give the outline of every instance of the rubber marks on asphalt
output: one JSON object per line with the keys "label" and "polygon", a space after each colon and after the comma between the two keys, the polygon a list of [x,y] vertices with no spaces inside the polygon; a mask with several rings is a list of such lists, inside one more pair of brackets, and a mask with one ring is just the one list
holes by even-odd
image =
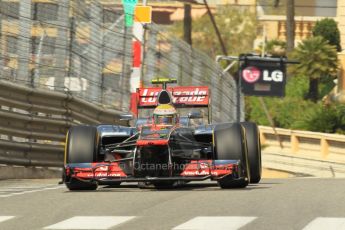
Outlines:
{"label": "rubber marks on asphalt", "polygon": [[14,216],[0,216],[0,222],[1,222],[14,218]]}
{"label": "rubber marks on asphalt", "polygon": [[345,230],[345,218],[330,218],[318,217],[308,224],[303,230]]}
{"label": "rubber marks on asphalt", "polygon": [[206,229],[229,230],[235,230],[240,228],[256,219],[256,217],[241,217],[231,216],[233,217],[225,216],[212,216],[214,217],[208,216],[199,216],[201,217],[196,217],[172,229],[175,230],[202,230]]}
{"label": "rubber marks on asphalt", "polygon": [[132,216],[76,216],[74,217],[66,220],[46,227],[43,229],[109,229],[115,226],[124,223],[136,217]]}

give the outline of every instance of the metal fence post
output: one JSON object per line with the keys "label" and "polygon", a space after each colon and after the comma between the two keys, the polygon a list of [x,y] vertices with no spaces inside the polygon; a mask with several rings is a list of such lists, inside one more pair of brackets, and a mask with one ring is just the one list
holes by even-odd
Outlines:
{"label": "metal fence post", "polygon": [[18,80],[25,84],[29,84],[29,63],[31,59],[30,53],[31,39],[31,31],[32,21],[30,20],[31,16],[31,4],[32,4],[31,0],[21,0],[19,3],[19,26],[18,49],[18,53],[19,57],[18,64],[18,75],[16,80]]}
{"label": "metal fence post", "polygon": [[216,74],[215,74],[210,70],[206,72],[208,73],[211,80],[211,89],[212,97],[213,99],[211,104],[212,108],[212,116],[214,120],[214,121],[219,122],[220,120],[219,121],[221,107],[219,105],[221,104],[219,103],[221,100],[221,92],[220,87],[222,84],[221,77]]}
{"label": "metal fence post", "polygon": [[181,58],[182,54],[180,47],[177,46],[177,51],[178,49],[177,53],[179,57],[178,68],[178,82],[181,82],[182,85],[183,79],[183,60],[182,56]]}
{"label": "metal fence post", "polygon": [[178,47],[177,47],[175,42],[172,42],[170,52],[170,57],[172,61],[170,65],[169,66],[169,77],[178,79],[180,70],[179,66],[180,60],[180,56],[178,51]]}
{"label": "metal fence post", "polygon": [[38,48],[36,53],[35,54],[35,66],[34,73],[31,80],[32,87],[36,87],[39,82],[40,74],[40,68],[41,60],[42,48],[45,36],[46,36],[45,29],[44,31],[40,38]]}
{"label": "metal fence post", "polygon": [[127,30],[125,38],[126,48],[124,51],[125,57],[125,76],[126,76],[123,80],[123,90],[124,94],[122,100],[123,104],[122,105],[122,111],[127,111],[129,110],[130,92],[130,76],[132,65],[132,29],[128,27],[127,26]]}
{"label": "metal fence post", "polygon": [[192,83],[192,81],[191,76],[193,75],[192,68],[193,70],[192,64],[193,66],[192,53],[191,48],[188,44],[183,41],[181,41],[182,55],[183,62],[182,63],[182,77],[183,75],[182,81],[183,85],[191,85]]}
{"label": "metal fence post", "polygon": [[144,78],[143,81],[145,85],[147,85],[151,84],[151,80],[155,77],[156,73],[156,66],[157,58],[156,54],[157,38],[157,33],[154,29],[150,27],[149,30],[149,34],[147,43],[147,47],[146,64],[146,74],[142,77]]}
{"label": "metal fence post", "polygon": [[[56,42],[56,46],[59,47],[55,49],[56,61],[56,69],[54,75],[54,87],[59,90],[63,89],[65,84],[65,79],[67,75],[66,66],[66,61],[68,58],[67,50],[68,44],[68,33],[67,28],[69,28],[69,5],[70,1],[68,0],[61,0],[60,2],[59,0],[58,15],[58,24],[60,28],[58,28],[58,36]],[[61,48],[61,47],[65,47],[66,48]]]}
{"label": "metal fence post", "polygon": [[[74,50],[73,50],[75,38],[75,30],[76,28],[75,23],[75,19],[73,15],[70,21],[69,34],[69,48],[68,46],[69,52],[68,73],[68,77],[70,81],[71,79],[72,78],[70,77],[75,76],[75,72],[74,56]],[[79,71],[78,76],[79,78],[80,73]]]}
{"label": "metal fence post", "polygon": [[[102,104],[114,106],[121,108],[122,99],[121,102],[119,99],[123,93],[120,85],[121,85],[122,76],[125,76],[125,65],[123,65],[125,56],[124,45],[125,40],[124,35],[124,15],[120,15],[111,25],[103,24],[107,27],[103,34],[102,48],[103,52],[102,63],[104,70],[108,72],[108,75],[103,74],[103,86],[102,88],[103,92],[102,96],[103,100]],[[110,68],[112,67],[111,63],[116,63],[116,68]]]}
{"label": "metal fence post", "polygon": [[100,87],[101,89],[101,76],[102,72],[101,63],[102,53],[101,49],[102,45],[102,33],[101,29],[102,23],[102,16],[101,11],[102,9],[99,2],[91,2],[90,9],[90,24],[89,22],[90,30],[90,39],[89,37],[90,45],[90,49],[88,53],[88,59],[93,61],[89,62],[89,73],[90,78],[89,87],[89,92],[90,100],[93,101],[100,102],[101,92]]}
{"label": "metal fence post", "polygon": [[[232,86],[232,88],[229,93],[230,93],[230,98],[228,99],[233,100],[235,100],[236,96],[236,82],[233,77],[233,76],[229,75],[231,74],[226,74],[228,79],[229,79],[230,86]],[[234,106],[233,105],[232,109],[230,108],[231,117],[234,122],[235,120],[237,111],[236,110]],[[244,114],[243,107],[241,107],[242,111],[241,114],[243,114],[243,116],[244,117]],[[230,102],[230,104],[232,104],[231,100]],[[234,101],[233,104],[235,103]],[[245,119],[243,118],[243,120]],[[244,100],[244,97],[243,98]],[[241,116],[242,118],[242,115]]]}
{"label": "metal fence post", "polygon": [[193,61],[192,68],[193,66],[192,73],[192,85],[201,85],[202,75],[202,66],[201,62],[197,57],[194,51],[192,52],[193,56]]}
{"label": "metal fence post", "polygon": [[120,107],[123,108],[124,106],[124,105],[125,81],[127,69],[127,61],[126,56],[127,44],[126,39],[128,31],[128,29],[124,22],[123,26],[124,28],[123,47],[122,45],[123,50],[122,65],[120,84],[119,83],[120,89]]}
{"label": "metal fence post", "polygon": [[105,34],[103,30],[101,33],[102,40],[101,47],[101,67],[100,65],[101,73],[101,77],[100,94],[100,98],[99,102],[103,105],[107,104],[106,103],[105,99],[105,86],[104,69],[106,61],[105,50],[104,36]]}
{"label": "metal fence post", "polygon": [[5,41],[3,36],[2,29],[2,11],[1,13],[2,0],[0,0],[0,78],[4,77],[3,76],[3,71],[2,71],[4,67],[4,55],[3,46],[5,45],[3,45]]}
{"label": "metal fence post", "polygon": [[237,116],[236,115],[237,122],[240,122],[241,120],[241,86],[242,88],[241,83],[242,75],[241,77],[242,72],[242,68],[241,61],[239,61],[238,79],[237,84],[237,94],[236,96],[237,100],[236,104]]}

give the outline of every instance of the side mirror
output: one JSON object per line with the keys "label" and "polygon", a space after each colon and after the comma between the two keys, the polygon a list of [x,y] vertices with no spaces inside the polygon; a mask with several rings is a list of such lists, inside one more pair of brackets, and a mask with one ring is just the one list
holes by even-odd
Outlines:
{"label": "side mirror", "polygon": [[129,121],[134,119],[132,118],[134,118],[132,114],[124,114],[120,115],[120,120]]}
{"label": "side mirror", "polygon": [[191,119],[198,119],[203,118],[203,117],[200,112],[192,112],[188,114],[188,118]]}

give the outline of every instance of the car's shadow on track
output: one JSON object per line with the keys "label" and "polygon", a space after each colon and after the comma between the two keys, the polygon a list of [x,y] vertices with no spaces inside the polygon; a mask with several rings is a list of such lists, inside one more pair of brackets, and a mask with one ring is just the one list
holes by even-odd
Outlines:
{"label": "car's shadow on track", "polygon": [[266,186],[272,183],[255,184],[251,184],[244,188],[239,188],[221,189],[217,183],[194,183],[190,184],[187,184],[171,187],[155,188],[152,184],[144,188],[140,188],[135,184],[125,184],[117,186],[110,186],[112,185],[105,186],[101,186],[95,191],[86,190],[82,191],[65,191],[68,192],[101,192],[99,193],[108,192],[159,192],[168,192],[175,191],[173,192],[186,191],[193,191],[197,192],[210,191],[249,191],[267,189],[269,189],[273,186]]}

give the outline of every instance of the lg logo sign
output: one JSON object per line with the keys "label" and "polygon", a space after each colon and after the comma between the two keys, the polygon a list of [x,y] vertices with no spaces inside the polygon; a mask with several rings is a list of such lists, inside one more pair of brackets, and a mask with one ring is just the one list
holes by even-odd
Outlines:
{"label": "lg logo sign", "polygon": [[[242,71],[242,75],[244,80],[249,83],[253,83],[258,81],[260,79],[261,71],[256,67],[247,67]],[[263,76],[263,81],[268,82],[283,82],[283,78],[284,76],[282,71],[280,70],[275,70],[270,73],[271,72],[267,70],[263,70],[262,72]]]}
{"label": "lg logo sign", "polygon": [[259,80],[261,73],[261,72],[258,68],[254,67],[248,67],[243,70],[242,75],[244,80],[249,83],[253,83]]}
{"label": "lg logo sign", "polygon": [[240,63],[241,71],[239,72],[239,76],[241,80],[241,88],[242,92],[246,95],[255,96],[276,96],[281,97],[285,96],[286,74],[286,67],[287,59],[284,57],[262,57],[244,54],[245,55],[241,56]]}
{"label": "lg logo sign", "polygon": [[279,70],[275,70],[271,72],[271,73],[270,75],[268,70],[264,70],[263,73],[263,80],[269,82],[273,81],[274,82],[283,82],[283,72]]}

